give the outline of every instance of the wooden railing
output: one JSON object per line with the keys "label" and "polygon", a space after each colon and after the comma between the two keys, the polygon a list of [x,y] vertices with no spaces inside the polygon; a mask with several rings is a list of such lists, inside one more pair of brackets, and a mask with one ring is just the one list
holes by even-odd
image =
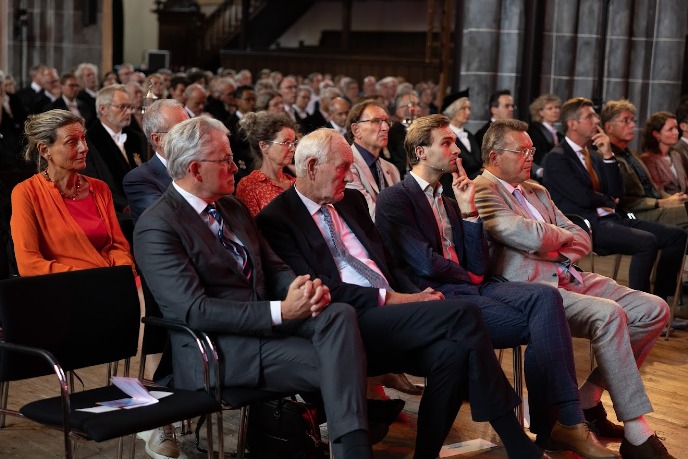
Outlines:
{"label": "wooden railing", "polygon": [[205,19],[198,45],[199,56],[207,56],[212,53],[217,54],[217,50],[223,48],[229,40],[241,32],[242,22],[245,18],[246,22],[258,11],[267,5],[268,0],[226,0],[218,6],[216,10]]}

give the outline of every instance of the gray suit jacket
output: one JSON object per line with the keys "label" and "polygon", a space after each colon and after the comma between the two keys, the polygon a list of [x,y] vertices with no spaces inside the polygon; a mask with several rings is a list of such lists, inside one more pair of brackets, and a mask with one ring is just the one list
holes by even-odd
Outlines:
{"label": "gray suit jacket", "polygon": [[[223,361],[228,363],[222,376],[224,385],[256,386],[260,375],[260,342],[273,334],[269,300],[283,299],[295,275],[290,268],[277,257],[259,233],[249,212],[242,203],[232,196],[224,197],[215,202],[219,212],[245,246],[253,265],[253,275],[249,281],[239,272],[235,261],[202,219],[172,185],[162,197],[142,214],[135,228],[135,256],[142,273],[165,318],[184,322],[192,328],[216,334],[217,342]],[[203,387],[202,367],[193,343],[187,336],[172,336],[175,387],[199,389]]]}
{"label": "gray suit jacket", "polygon": [[[380,192],[379,188],[365,160],[355,145],[351,145],[354,158],[354,162],[351,167],[353,175],[353,181],[347,184],[347,188],[358,190],[363,194],[366,200],[371,218],[375,219],[375,208],[377,197]],[[391,163],[381,157],[380,162],[386,185],[391,186],[400,181],[400,175],[398,169]]]}
{"label": "gray suit jacket", "polygon": [[588,254],[591,249],[591,242],[587,232],[569,220],[555,205],[546,189],[532,180],[526,181],[521,185],[525,191],[524,196],[540,213],[545,221],[541,222],[530,218],[526,212],[511,193],[490,173],[485,172],[476,179],[476,203],[482,220],[489,237],[490,255],[490,273],[503,276],[512,281],[529,281],[545,283],[557,287],[559,282],[557,266],[553,260],[561,253],[575,263]]}

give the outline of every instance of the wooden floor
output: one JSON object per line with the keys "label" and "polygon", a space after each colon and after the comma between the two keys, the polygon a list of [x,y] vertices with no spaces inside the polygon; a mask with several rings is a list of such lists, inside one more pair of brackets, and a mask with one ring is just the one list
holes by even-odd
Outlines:
{"label": "wooden floor", "polygon": [[[688,446],[684,435],[688,435],[688,412],[686,400],[688,396],[688,331],[673,331],[670,341],[660,339],[640,371],[655,411],[647,416],[652,427],[663,440],[670,452],[677,458],[688,458]],[[63,457],[61,433],[15,417],[8,417],[6,428],[0,430],[0,459]],[[408,396],[389,390],[389,396],[406,399],[404,420],[394,424],[383,442],[375,446],[375,459],[412,459],[419,397]],[[480,438],[499,444],[499,439],[487,423],[475,423],[470,418],[470,407],[464,404],[445,444]],[[51,396],[57,394],[57,383],[52,379],[40,378],[29,382],[15,383],[10,386],[9,406],[16,408],[26,401],[45,396]],[[78,457],[87,458],[116,457],[116,441],[100,443],[81,443]],[[578,379],[583,382],[589,370],[589,341],[574,339],[574,346]],[[224,414],[227,450],[235,451],[236,439],[237,412],[231,411]],[[105,377],[105,370],[101,367],[95,367],[79,373],[87,387],[103,381]],[[191,459],[200,459],[206,456],[194,450],[192,435],[180,436],[183,449]],[[471,457],[486,459],[507,457],[503,449],[498,447]],[[609,256],[597,263],[598,273],[611,273]],[[510,351],[506,351],[503,358],[503,367],[508,377],[512,378]],[[136,458],[147,458],[142,441],[137,440]],[[609,398],[605,394],[603,401],[612,419],[615,419]],[[678,309],[682,316],[688,317],[688,306]],[[573,458],[578,457],[571,453],[564,453],[554,457]],[[618,450],[619,443],[610,443],[608,447]],[[620,271],[627,274],[627,259]],[[627,279],[621,274],[620,283],[626,283]]]}

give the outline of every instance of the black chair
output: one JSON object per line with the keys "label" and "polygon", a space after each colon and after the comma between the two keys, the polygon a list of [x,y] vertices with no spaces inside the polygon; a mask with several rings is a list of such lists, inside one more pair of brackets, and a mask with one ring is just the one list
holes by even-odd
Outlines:
{"label": "black chair", "polygon": [[[128,372],[128,359],[136,355],[139,331],[140,306],[131,267],[121,266],[11,279],[0,282],[0,316],[4,330],[4,341],[0,341],[0,382],[17,381],[53,373],[59,378],[60,396],[33,401],[21,407],[18,413],[3,407],[2,413],[20,415],[39,423],[61,429],[64,435],[65,457],[72,459],[74,446],[73,440],[84,439],[98,442],[129,435],[136,433],[219,410],[219,403],[205,392],[193,391],[165,390],[173,394],[152,405],[126,410],[119,410],[95,414],[76,410],[95,406],[97,402],[123,398],[127,395],[114,386],[99,387],[70,394],[64,372],[125,359],[125,376]],[[122,455],[121,437],[117,455]]]}
{"label": "black chair", "polygon": [[[238,459],[243,459],[245,454],[249,407],[251,403],[282,398],[294,394],[289,394],[250,388],[236,388],[220,387],[206,374],[206,390],[214,396],[223,409],[241,409],[236,455]],[[167,333],[159,334],[162,329],[172,333],[181,332],[191,332],[185,324],[163,318],[159,306],[150,291],[145,280],[142,275],[141,280],[145,303],[146,315],[142,320],[145,326],[143,344],[144,352],[159,352],[165,349],[162,366],[173,350],[164,348],[164,343],[167,342]],[[214,376],[220,375],[220,368],[223,363],[210,336],[201,332],[197,339],[201,339],[208,355],[208,363],[212,364]],[[217,410],[218,457],[224,457],[224,429],[221,410]],[[212,441],[208,441],[208,453],[213,449]],[[201,451],[205,451],[199,446],[198,431],[197,431],[197,448]],[[211,439],[210,423],[208,423],[208,435]],[[143,366],[140,370],[142,375]]]}

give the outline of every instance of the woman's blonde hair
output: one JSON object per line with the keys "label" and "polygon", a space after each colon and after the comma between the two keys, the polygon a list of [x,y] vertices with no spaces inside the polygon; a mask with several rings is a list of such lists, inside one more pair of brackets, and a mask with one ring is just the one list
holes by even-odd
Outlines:
{"label": "woman's blonde hair", "polygon": [[40,154],[37,146],[42,143],[48,146],[53,145],[57,138],[57,130],[62,127],[77,123],[84,127],[85,123],[83,118],[65,110],[55,109],[38,114],[29,116],[24,125],[24,130],[27,141],[27,145],[24,151],[24,159],[29,162],[36,162],[38,172],[46,167],[45,160]]}

